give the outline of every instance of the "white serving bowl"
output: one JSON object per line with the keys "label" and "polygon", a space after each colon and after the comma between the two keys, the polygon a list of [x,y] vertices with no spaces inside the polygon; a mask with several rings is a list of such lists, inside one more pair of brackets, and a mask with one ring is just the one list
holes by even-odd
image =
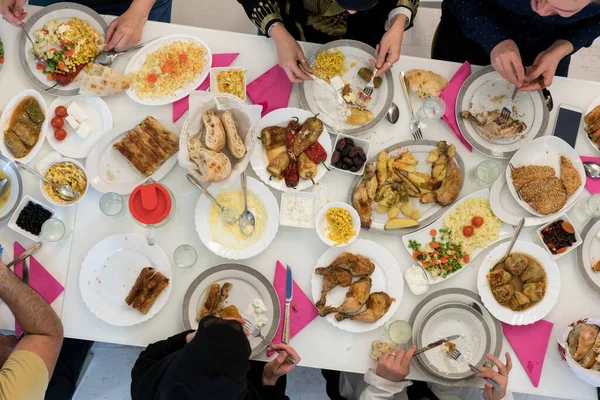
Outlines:
{"label": "white serving bowl", "polygon": [[[544,245],[543,246],[548,252],[554,260],[557,260],[563,256],[567,254],[578,247],[583,242],[581,237],[579,233],[572,222],[566,214],[563,214],[550,222],[544,225],[537,230],[537,234]],[[576,242],[571,245],[564,253],[558,254],[553,254],[543,241],[542,230],[559,220],[563,220],[570,223],[573,227],[576,240]]]}
{"label": "white serving bowl", "polygon": [[210,84],[211,92],[221,94],[229,94],[231,93],[221,92],[218,89],[218,84],[217,77],[219,72],[232,70],[241,71],[243,74],[243,81],[244,93],[242,98],[238,98],[245,103],[247,95],[246,87],[247,89],[246,72],[245,68],[233,67],[216,67],[210,69]]}
{"label": "white serving bowl", "polygon": [[42,234],[36,236],[29,232],[24,230],[17,226],[16,222],[20,214],[25,207],[30,201],[35,204],[41,205],[45,209],[51,212],[50,218],[54,217],[56,213],[53,209],[49,207],[45,204],[27,195],[24,195],[19,204],[12,215],[8,223],[8,227],[16,232],[29,239],[35,242],[41,241]]}
{"label": "white serving bowl", "polygon": [[600,387],[600,371],[595,371],[585,368],[572,358],[569,352],[567,342],[569,333],[578,322],[582,322],[588,324],[600,326],[600,319],[592,317],[588,318],[587,317],[571,323],[566,329],[564,329],[557,339],[558,341],[559,351],[562,359],[566,361],[571,370],[578,378],[595,387]]}
{"label": "white serving bowl", "polygon": [[70,162],[81,168],[84,173],[86,180],[86,185],[85,192],[79,196],[76,200],[66,203],[61,203],[57,202],[50,197],[44,189],[44,182],[40,179],[40,189],[44,197],[47,201],[53,205],[61,207],[65,207],[74,205],[81,201],[87,193],[89,189],[89,177],[87,172],[84,166],[79,162],[73,159],[67,158],[60,158],[53,161],[43,168],[43,171],[41,172],[42,176],[45,176],[50,167],[58,163],[63,162]]}
{"label": "white serving bowl", "polygon": [[[358,236],[360,232],[360,218],[356,210],[350,205],[344,202],[332,202],[321,208],[317,215],[315,223],[315,228],[320,239],[329,246],[338,247],[346,246],[352,243]],[[351,215],[353,228],[355,230],[355,234],[347,243],[336,246],[335,242],[328,238],[327,232],[328,224],[326,217],[326,212],[332,208],[341,208],[348,211]]]}
{"label": "white serving bowl", "polygon": [[345,138],[353,140],[355,146],[362,148],[365,154],[366,159],[363,165],[357,172],[353,172],[349,170],[345,170],[337,167],[330,163],[330,168],[343,172],[359,176],[363,174],[365,167],[369,161],[369,153],[371,142],[368,140],[359,138],[355,136],[351,136],[339,133],[336,138],[335,143],[332,149],[332,155],[334,151],[335,152],[337,144],[340,140]]}

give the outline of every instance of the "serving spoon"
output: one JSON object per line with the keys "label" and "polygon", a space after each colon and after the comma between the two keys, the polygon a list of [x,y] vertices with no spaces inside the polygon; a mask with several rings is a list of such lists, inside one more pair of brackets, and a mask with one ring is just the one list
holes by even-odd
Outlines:
{"label": "serving spoon", "polygon": [[516,228],[508,248],[505,254],[500,260],[495,263],[494,268],[498,265],[502,263],[507,259],[511,252],[523,227],[524,227],[525,219],[523,216],[519,221]]}
{"label": "serving spoon", "polygon": [[191,174],[186,175],[188,181],[197,187],[216,205],[221,209],[221,217],[222,221],[228,224],[233,224],[237,222],[239,218],[237,211],[230,207],[224,206],[218,201],[214,198],[203,184]]}
{"label": "serving spoon", "polygon": [[255,225],[255,218],[253,214],[248,210],[247,199],[247,181],[246,172],[245,169],[241,175],[242,188],[244,203],[244,210],[240,217],[240,229],[245,235],[249,236],[253,233]]}
{"label": "serving spoon", "polygon": [[593,162],[585,161],[587,162],[583,162],[584,169],[587,176],[591,178],[600,178],[600,164]]}
{"label": "serving spoon", "polygon": [[35,175],[44,182],[52,186],[57,193],[60,198],[66,201],[72,201],[76,200],[80,196],[78,191],[74,190],[71,186],[64,184],[57,184],[48,180],[42,175],[32,168],[23,163],[19,161],[14,162],[20,167]]}

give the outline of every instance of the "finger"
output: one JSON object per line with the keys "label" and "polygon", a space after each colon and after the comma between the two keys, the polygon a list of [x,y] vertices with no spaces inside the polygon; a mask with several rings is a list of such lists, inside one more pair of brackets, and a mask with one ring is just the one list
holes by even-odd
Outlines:
{"label": "finger", "polygon": [[104,48],[105,51],[111,50],[113,48],[109,49],[108,44],[112,39],[116,31],[117,27],[117,20],[114,20],[109,26],[106,32],[105,39],[106,37],[106,42]]}
{"label": "finger", "polygon": [[416,351],[416,345],[412,345],[406,352],[400,364],[403,369],[408,370],[410,367],[410,363]]}
{"label": "finger", "polygon": [[504,68],[503,60],[502,59],[498,59],[494,66],[494,67],[499,74],[506,80],[508,81],[508,79],[505,71]]}
{"label": "finger", "polygon": [[307,71],[311,73],[313,73],[313,71],[302,50],[300,50],[297,55],[298,59],[302,64],[302,67]]}
{"label": "finger", "polygon": [[123,34],[116,30],[106,44],[104,50],[107,51],[116,48],[123,38]]}
{"label": "finger", "polygon": [[503,376],[494,370],[489,368],[482,368],[480,374],[476,375],[482,378],[491,378],[497,380],[501,380]]}
{"label": "finger", "polygon": [[11,12],[7,10],[5,12],[1,12],[5,20],[9,23],[17,27],[23,24],[23,23],[20,18],[19,18]]}
{"label": "finger", "polygon": [[519,84],[520,86],[525,80],[525,71],[522,62],[520,58],[517,54],[515,54],[512,59],[511,64],[512,62],[513,72],[516,72],[516,77]]}
{"label": "finger", "polygon": [[399,350],[396,354],[396,356],[394,360],[394,365],[398,367],[400,367],[405,356],[406,352],[407,351],[401,350]]}
{"label": "finger", "polygon": [[[389,49],[389,47],[380,46],[378,54],[377,52],[376,63],[376,67],[381,70],[384,66],[385,61],[387,56],[387,53]],[[389,65],[388,68],[389,70]]]}
{"label": "finger", "polygon": [[512,359],[509,353],[507,352],[505,353],[506,361],[506,369],[508,375],[512,369]]}
{"label": "finger", "polygon": [[507,370],[505,365],[497,358],[491,354],[486,354],[486,358],[494,363],[498,369],[498,371],[501,375],[506,376],[507,376]]}
{"label": "finger", "polygon": [[511,83],[518,86],[519,84],[518,80],[512,66],[512,62],[510,58],[507,58],[503,60],[503,66],[504,72],[506,76],[506,80]]}
{"label": "finger", "polygon": [[291,70],[291,71],[295,76],[301,80],[311,80],[311,78],[300,69],[296,63],[294,63],[288,66]]}
{"label": "finger", "polygon": [[372,68],[375,68],[376,67],[376,63],[375,60],[371,59],[369,59],[369,63],[370,63]]}
{"label": "finger", "polygon": [[24,11],[22,5],[17,2],[13,5],[12,12],[17,18],[21,18],[23,11]]}
{"label": "finger", "polygon": [[288,345],[282,343],[280,344],[275,344],[272,346],[274,350],[279,351],[285,351],[295,359],[297,363],[300,362],[301,358],[299,355],[295,350],[295,349]]}
{"label": "finger", "polygon": [[522,86],[518,88],[518,92],[525,92],[532,91],[541,90],[542,88],[540,84],[536,82],[537,83],[534,83],[523,85]]}

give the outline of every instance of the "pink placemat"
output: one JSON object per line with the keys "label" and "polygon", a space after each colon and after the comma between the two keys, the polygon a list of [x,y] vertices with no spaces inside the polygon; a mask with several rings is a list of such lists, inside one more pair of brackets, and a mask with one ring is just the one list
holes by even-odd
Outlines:
{"label": "pink placemat", "polygon": [[[230,66],[240,53],[226,53],[224,54],[215,54],[213,55],[211,68],[226,67]],[[185,112],[189,107],[189,96],[187,96],[173,103],[173,122],[176,122]],[[210,85],[210,73],[202,83],[196,90],[206,90]]]}
{"label": "pink placemat", "polygon": [[533,324],[521,326],[514,326],[502,323],[504,333],[534,386],[538,387],[551,332],[554,324],[548,321],[541,320]]}
{"label": "pink placemat", "polygon": [[[600,179],[596,178],[596,179],[591,178],[586,175],[586,188],[591,194],[595,194],[600,193]],[[588,161],[599,163],[600,163],[600,158],[596,157],[592,157],[582,156],[580,157],[583,162]]]}
{"label": "pink placemat", "polygon": [[[293,287],[293,298],[291,303],[290,322],[290,339],[292,338],[318,316],[318,311],[311,300],[305,294],[294,280]],[[283,323],[284,319],[285,307],[286,277],[286,268],[277,260],[274,281],[274,286],[279,298],[281,313],[279,325],[278,329],[272,341],[275,345],[282,342]]]}
{"label": "pink placemat", "polygon": [[[30,274],[29,285],[45,299],[50,304],[64,291],[64,287],[37,261],[35,257],[31,256],[29,258]],[[14,256],[15,258],[22,254],[26,250],[22,245],[15,241],[14,246]],[[23,270],[23,263],[22,261],[15,264],[14,269],[16,275],[21,278]],[[15,320],[15,333],[17,338],[19,338],[23,335],[23,331]]]}
{"label": "pink placemat", "polygon": [[276,65],[270,69],[253,81],[247,86],[247,94],[253,104],[263,105],[262,116],[263,116],[274,110],[287,107],[289,102],[292,85],[283,69]]}
{"label": "pink placemat", "polygon": [[446,110],[445,114],[442,118],[448,125],[459,139],[469,151],[472,151],[472,147],[466,140],[460,131],[457,123],[455,111],[456,100],[461,86],[471,73],[471,63],[465,62],[454,75],[445,89],[441,93],[439,97],[443,99],[446,105]]}

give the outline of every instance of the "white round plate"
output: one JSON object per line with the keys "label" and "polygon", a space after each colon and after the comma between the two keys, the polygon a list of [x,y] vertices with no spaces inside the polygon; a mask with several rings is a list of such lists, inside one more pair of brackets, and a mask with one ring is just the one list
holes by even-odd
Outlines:
{"label": "white round plate", "polygon": [[[489,189],[482,189],[460,199],[451,206],[442,217],[432,224],[415,232],[402,236],[402,241],[408,253],[412,255],[413,250],[409,246],[409,241],[414,240],[423,245],[431,241],[431,237],[430,233],[431,229],[436,229],[438,232],[445,227],[444,222],[447,215],[451,213],[461,204],[468,199],[484,198],[489,200]],[[426,270],[427,276],[430,284],[435,284],[443,282],[457,275],[466,269],[471,263],[463,264],[461,269],[444,277],[439,276],[434,279],[430,272]],[[511,226],[504,224],[499,230],[499,237],[495,240],[490,242],[486,247],[504,239],[512,236],[513,230]],[[470,254],[472,261],[486,248],[478,248]],[[469,220],[465,225],[470,224]]]}
{"label": "white round plate", "polygon": [[[585,181],[586,177],[582,162],[577,152],[568,144],[563,140],[554,136],[545,136],[534,140],[521,148],[512,158],[510,162],[514,168],[528,165],[549,166],[554,168],[557,177],[560,177],[560,156],[562,155],[570,160],[582,179],[582,183],[575,193],[568,197],[567,202],[562,209],[551,215],[554,216],[564,213],[574,205],[578,198],[585,188]],[[530,213],[539,217],[547,217],[547,215],[540,214],[534,208],[524,201],[520,200],[512,181],[510,165],[506,167],[506,179],[508,187],[513,197],[521,207]]]}
{"label": "white round plate", "polygon": [[525,131],[513,138],[499,138],[489,139],[472,122],[463,119],[460,112],[470,110],[473,114],[501,109],[508,104],[514,89],[513,85],[507,82],[492,66],[487,66],[471,74],[461,87],[456,102],[456,117],[459,128],[467,141],[477,150],[491,157],[504,159],[509,158],[520,148],[545,133],[550,115],[541,91],[518,93],[513,104],[519,116],[518,119],[524,122],[527,126]]}
{"label": "white round plate", "polygon": [[19,205],[23,192],[23,184],[19,169],[15,164],[5,157],[0,155],[0,169],[8,178],[10,182],[10,193],[7,202],[0,209],[0,222],[3,222],[11,218],[11,217]]}
{"label": "white round plate", "polygon": [[[33,160],[42,147],[46,137],[50,117],[49,116],[46,102],[40,93],[33,89],[26,89],[14,96],[5,107],[0,118],[0,149],[3,155],[12,161],[18,160],[19,161],[26,164]],[[13,153],[8,148],[5,143],[4,137],[4,133],[8,128],[14,110],[23,99],[28,97],[34,97],[37,102],[38,102],[46,117],[42,124],[41,129],[37,143],[26,156],[18,159],[14,157]]]}
{"label": "white round plate", "polygon": [[[589,106],[584,115],[584,116],[588,114],[596,107],[600,105],[600,96],[599,96],[591,102]],[[600,153],[600,148],[596,143],[592,142],[587,133],[587,132],[584,131],[584,135],[590,144],[596,151],[596,152]],[[584,126],[584,125],[585,124],[581,125]]]}
{"label": "white round plate", "polygon": [[112,114],[108,106],[104,100],[99,97],[76,96],[78,97],[58,97],[51,103],[48,112],[50,120],[56,116],[55,111],[58,106],[68,107],[72,102],[76,101],[88,115],[89,123],[97,130],[85,139],[83,139],[76,133],[65,119],[63,128],[67,133],[67,137],[62,141],[58,141],[54,136],[54,129],[51,125],[47,132],[47,140],[53,149],[66,157],[75,158],[86,158],[89,154],[96,141],[106,132],[112,128],[113,124]]}
{"label": "white round plate", "polygon": [[[262,329],[262,333],[267,340],[272,340],[278,328],[280,319],[280,305],[278,297],[272,284],[266,277],[252,267],[240,264],[229,263],[216,266],[205,271],[192,282],[185,295],[182,310],[183,325],[185,330],[198,329],[197,317],[205,299],[207,291],[213,283],[223,284],[227,281],[233,285],[224,306],[235,305],[240,313],[244,317],[248,306],[254,299],[261,299],[268,310],[264,314],[268,321]],[[252,349],[251,357],[255,357],[267,347],[267,343],[259,338],[249,337],[250,345]]]}
{"label": "white round plate", "polygon": [[182,34],[176,34],[159,38],[147,44],[139,51],[135,55],[128,64],[125,70],[125,74],[129,74],[141,69],[149,54],[159,49],[164,44],[168,44],[177,41],[184,41],[193,42],[198,45],[202,46],[207,50],[204,58],[205,64],[203,71],[197,76],[195,80],[174,92],[172,95],[156,99],[149,98],[141,99],[134,90],[132,85],[126,92],[129,97],[136,102],[143,105],[156,106],[170,104],[187,96],[194,90],[196,90],[208,75],[212,64],[212,54],[210,49],[206,43],[195,36]]}
{"label": "white round plate", "polygon": [[600,292],[600,272],[596,272],[591,269],[594,263],[600,260],[600,238],[597,237],[598,232],[600,232],[600,218],[594,218],[587,223],[582,233],[583,241],[583,245],[578,247],[577,251],[578,263],[579,268],[589,285],[598,292]]}
{"label": "white round plate", "polygon": [[[497,217],[504,222],[511,225],[516,226],[522,217],[525,217],[525,227],[542,225],[555,219],[554,215],[543,217],[539,217],[532,214],[522,208],[512,195],[508,187],[505,174],[500,174],[492,186],[490,194],[490,203],[492,210]],[[565,210],[565,212],[569,210],[574,204]]]}
{"label": "white round plate", "polygon": [[[323,318],[333,325],[345,331],[358,333],[371,331],[381,326],[394,315],[402,300],[404,285],[403,275],[395,258],[388,250],[374,242],[360,239],[347,246],[341,247],[333,247],[326,251],[319,259],[315,267],[328,267],[341,253],[348,252],[368,257],[375,265],[375,270],[371,276],[372,282],[371,293],[384,292],[395,299],[387,313],[380,319],[374,323],[365,323],[348,319],[339,322],[335,318],[335,312]],[[327,305],[338,306],[344,302],[348,288],[335,287],[327,296]],[[321,294],[323,277],[313,273],[311,283],[311,289],[314,304],[320,299]]]}
{"label": "white round plate", "polygon": [[[277,200],[268,188],[253,178],[247,178],[247,186],[248,192],[253,194],[262,203],[263,227],[262,232],[254,232],[253,235],[261,235],[260,239],[248,247],[244,248],[236,248],[235,246],[238,242],[237,238],[233,236],[228,238],[229,242],[225,244],[215,241],[212,234],[209,219],[213,204],[211,200],[205,195],[201,195],[195,209],[195,223],[198,234],[203,244],[216,255],[229,259],[236,260],[251,258],[259,254],[266,249],[275,237],[277,233],[279,225],[279,210]],[[210,192],[216,199],[222,191],[239,190],[241,194],[241,187],[239,182],[224,182],[211,185]],[[256,211],[250,208],[249,210],[256,216]],[[219,225],[223,224],[219,218]]]}
{"label": "white round plate", "polygon": [[[277,190],[291,192],[308,189],[314,185],[310,180],[301,179],[296,189],[287,187],[283,179],[271,179],[271,174],[267,171],[268,161],[265,149],[258,138],[250,160],[253,169],[260,179],[269,186]],[[302,124],[307,118],[315,116],[314,114],[305,110],[294,108],[285,108],[272,111],[261,119],[257,131],[257,136],[259,136],[264,128],[270,126],[287,126],[289,122],[293,117],[297,117]],[[328,167],[331,163],[332,149],[331,139],[325,126],[318,140],[327,153],[327,159],[325,163]],[[322,165],[318,165],[318,172],[314,179],[314,183],[318,183],[323,177],[327,173],[327,169]]]}
{"label": "white round plate", "polygon": [[[34,38],[34,34],[38,29],[42,29],[47,23],[53,20],[57,20],[61,22],[66,22],[75,17],[88,22],[94,30],[104,35],[109,26],[99,14],[90,8],[83,5],[69,2],[61,2],[42,8],[29,19],[25,28],[31,37]],[[57,86],[51,89],[56,82],[48,80],[46,75],[41,71],[37,70],[35,61],[30,52],[32,46],[24,32],[21,32],[19,38],[19,55],[21,67],[25,74],[34,86],[46,94],[57,96],[78,96],[81,84],[78,78],[66,86]]]}
{"label": "white round plate", "polygon": [[[173,285],[171,265],[167,256],[161,247],[157,245],[149,246],[144,236],[131,233],[112,235],[102,240],[92,247],[86,256],[82,264],[79,279],[81,295],[88,308],[99,318],[109,324],[117,326],[132,326],[148,320],[159,312],[169,299]],[[126,304],[125,300],[141,271],[145,267],[153,267],[169,279],[169,284],[158,297],[148,313],[144,314]]]}
{"label": "white round plate", "polygon": [[506,242],[499,245],[488,254],[480,266],[477,282],[478,290],[484,304],[491,314],[499,320],[511,325],[528,325],[538,321],[546,316],[552,309],[557,302],[561,286],[560,279],[560,274],[557,264],[549,253],[541,247],[531,242],[523,241],[517,241],[514,246],[512,252],[518,252],[526,254],[538,261],[545,271],[547,276],[547,287],[545,297],[533,306],[523,311],[519,312],[514,311],[498,303],[493,296],[490,285],[487,279],[487,275],[495,265],[497,261],[503,257],[508,249],[510,243]]}
{"label": "white round plate", "polygon": [[[102,193],[113,192],[123,195],[128,195],[139,185],[146,181],[150,177],[158,181],[165,177],[177,162],[177,152],[167,160],[149,177],[145,177],[122,156],[117,150],[113,148],[113,144],[119,141],[132,129],[143,121],[145,117],[129,122],[115,125],[99,139],[90,151],[85,165],[91,186]],[[173,124],[162,120],[157,121],[179,138],[179,131]]]}

